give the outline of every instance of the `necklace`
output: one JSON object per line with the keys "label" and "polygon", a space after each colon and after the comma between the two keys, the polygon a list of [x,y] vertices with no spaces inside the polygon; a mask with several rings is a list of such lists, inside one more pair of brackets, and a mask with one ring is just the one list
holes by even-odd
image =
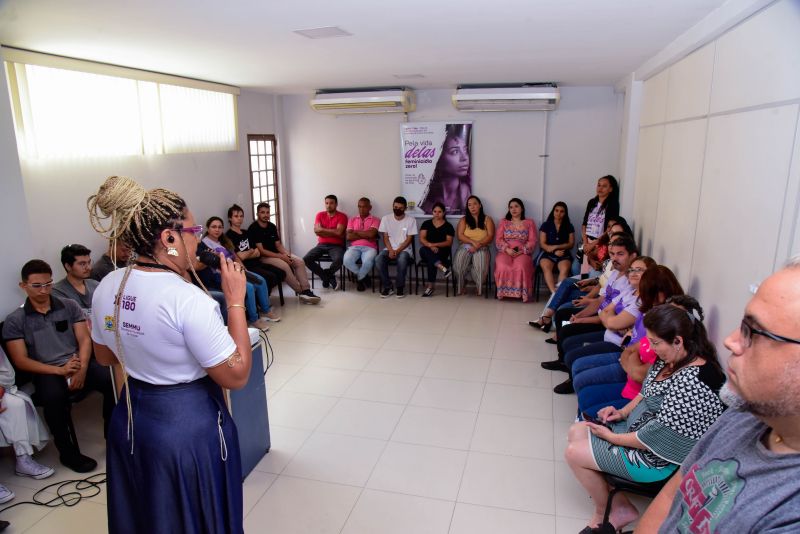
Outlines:
{"label": "necklace", "polygon": [[134,259],[133,263],[138,266],[148,268],[160,269],[161,270],[170,271],[180,276],[180,274],[172,268],[166,265],[161,264],[156,262],[155,263],[143,262]]}

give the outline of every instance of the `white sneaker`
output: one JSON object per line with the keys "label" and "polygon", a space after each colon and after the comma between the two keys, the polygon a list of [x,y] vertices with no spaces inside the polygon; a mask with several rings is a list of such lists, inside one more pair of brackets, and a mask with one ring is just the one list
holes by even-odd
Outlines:
{"label": "white sneaker", "polygon": [[14,498],[15,496],[14,492],[9,489],[0,483],[0,504],[6,503]]}
{"label": "white sneaker", "polygon": [[53,468],[39,464],[29,455],[22,455],[16,457],[16,475],[21,476],[25,476],[33,478],[37,480],[47,478],[53,475],[55,471]]}

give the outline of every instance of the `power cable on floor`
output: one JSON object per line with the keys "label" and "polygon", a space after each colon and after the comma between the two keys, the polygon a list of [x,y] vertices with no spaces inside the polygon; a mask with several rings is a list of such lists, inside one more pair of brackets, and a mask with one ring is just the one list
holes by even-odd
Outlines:
{"label": "power cable on floor", "polygon": [[[106,472],[92,475],[84,479],[75,479],[56,482],[42,488],[35,493],[30,501],[21,501],[0,509],[0,515],[12,508],[19,506],[28,504],[53,508],[61,506],[71,507],[76,505],[85,498],[90,498],[98,495],[102,492],[100,485],[106,483]],[[45,500],[39,495],[53,487],[57,488],[55,492],[58,495],[47,500]]]}

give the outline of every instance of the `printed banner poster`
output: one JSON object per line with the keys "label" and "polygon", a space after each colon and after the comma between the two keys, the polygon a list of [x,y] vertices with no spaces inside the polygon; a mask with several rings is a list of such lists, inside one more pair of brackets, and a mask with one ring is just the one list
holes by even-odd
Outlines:
{"label": "printed banner poster", "polygon": [[472,122],[439,122],[407,123],[401,125],[402,161],[402,194],[408,201],[408,212],[412,214],[431,214],[434,204],[438,202],[444,203],[446,215],[459,215],[464,213],[467,199],[472,193],[471,158],[471,138]]}

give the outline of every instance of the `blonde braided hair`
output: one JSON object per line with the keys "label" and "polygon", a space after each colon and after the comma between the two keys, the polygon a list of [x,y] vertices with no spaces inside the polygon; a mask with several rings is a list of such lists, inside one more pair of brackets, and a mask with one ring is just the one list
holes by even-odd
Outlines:
{"label": "blonde braided hair", "polygon": [[[110,240],[112,253],[116,250],[115,243],[118,239],[129,245],[137,254],[153,257],[155,244],[163,230],[167,228],[180,228],[186,206],[185,201],[177,194],[166,189],[155,189],[148,191],[130,177],[112,176],[105,180],[96,193],[87,199],[87,208],[91,225],[96,231]],[[116,349],[116,356],[122,368],[128,414],[128,438],[131,443],[131,455],[134,447],[133,418],[124,353],[119,327],[122,295],[133,266],[129,264],[115,296],[113,321]],[[116,258],[112,257],[112,262],[116,263]],[[194,270],[190,260],[189,265]]]}

